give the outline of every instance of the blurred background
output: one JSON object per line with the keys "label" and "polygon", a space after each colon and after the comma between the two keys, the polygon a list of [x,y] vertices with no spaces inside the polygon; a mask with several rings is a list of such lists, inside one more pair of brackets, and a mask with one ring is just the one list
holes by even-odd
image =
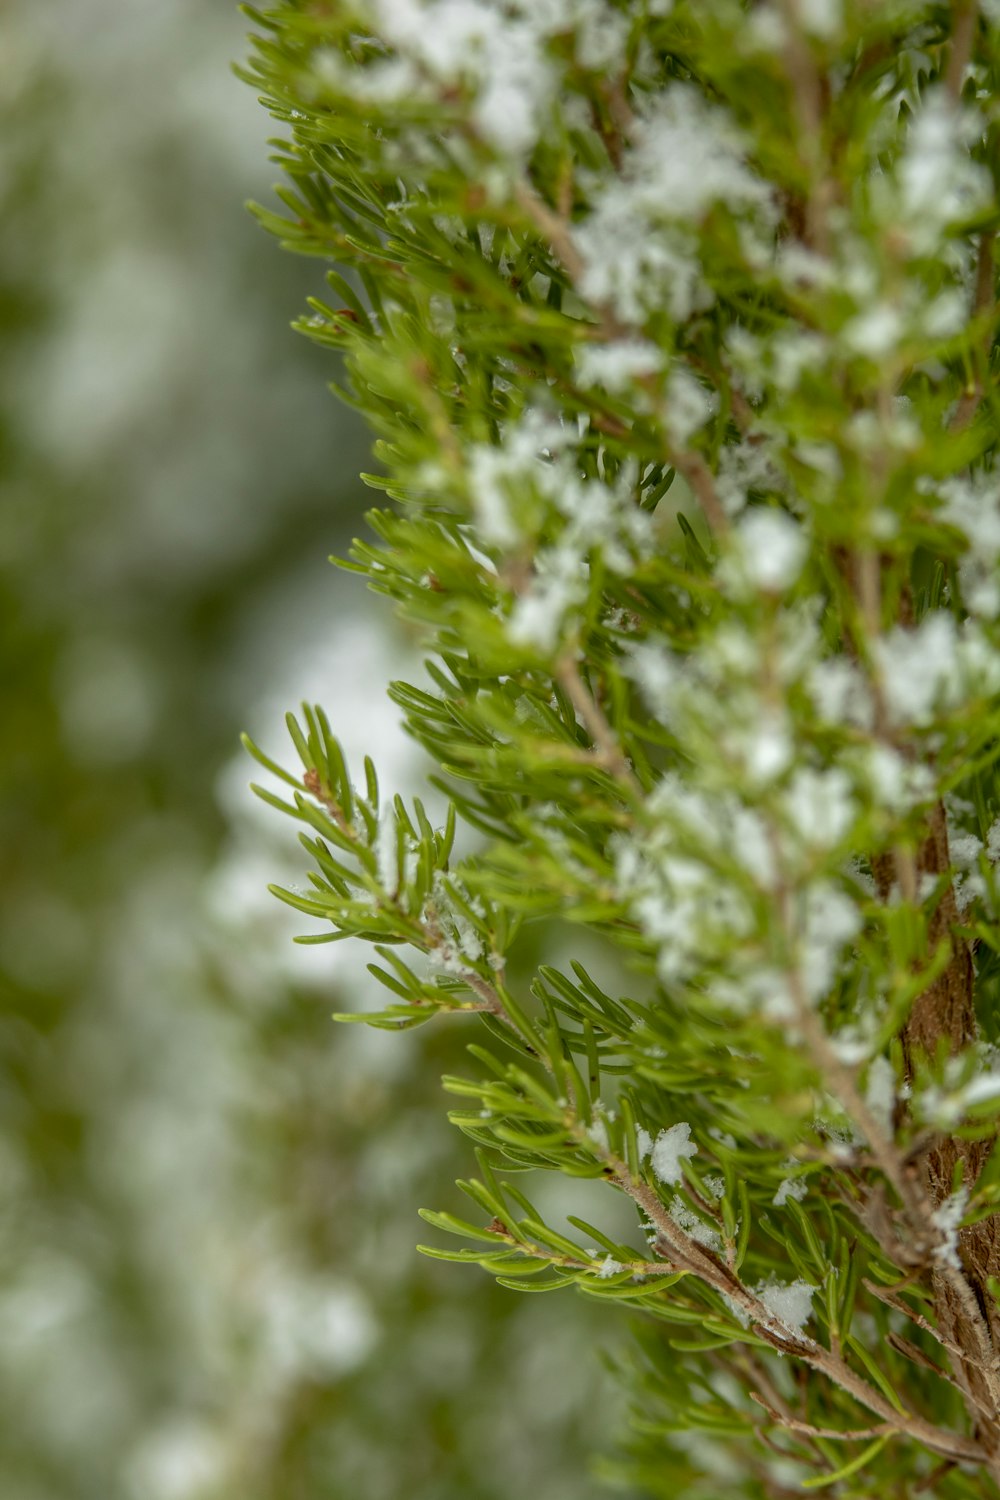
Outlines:
{"label": "blurred background", "polygon": [[363,951],[291,946],[301,923],[265,893],[265,882],[296,875],[294,829],[252,801],[239,729],[286,759],[282,712],[304,695],[323,702],[353,757],[372,750],[390,789],[414,789],[425,772],[383,691],[413,649],[357,581],[327,564],[360,527],[368,438],[324,388],[337,369],[288,329],[323,269],[280,252],[243,210],[246,197],[269,199],[268,118],[228,66],[243,55],[246,23],[230,0],[5,0],[0,13],[0,1493],[4,1500],[411,1500],[587,1500],[600,1492],[586,1465],[620,1415],[598,1355],[622,1330],[584,1302],[498,1291],[481,1272],[422,1260],[417,1206],[460,1208],[452,1180],[474,1167],[466,1141],[446,1124],[439,1073],[464,1066],[462,1026],[391,1036],[331,1023],[330,1012],[370,1004]]}

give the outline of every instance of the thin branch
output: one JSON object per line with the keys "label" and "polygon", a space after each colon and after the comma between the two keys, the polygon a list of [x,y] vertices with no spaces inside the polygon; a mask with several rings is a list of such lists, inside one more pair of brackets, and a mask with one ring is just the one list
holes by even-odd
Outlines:
{"label": "thin branch", "polygon": [[[768,1404],[773,1408],[782,1422],[799,1420],[788,1403],[774,1385],[767,1369],[754,1351],[748,1349],[741,1352],[736,1361],[764,1395]],[[809,1438],[809,1443],[819,1458],[826,1458],[815,1439],[808,1434],[802,1434]]]}
{"label": "thin branch", "polygon": [[945,77],[945,87],[952,101],[956,103],[960,100],[966,69],[971,57],[978,21],[978,0],[964,0],[954,8],[954,21]]}
{"label": "thin branch", "polygon": [[620,745],[617,737],[602,710],[585,683],[574,655],[564,655],[557,664],[556,677],[595,743],[604,766],[629,788],[632,793],[641,796],[643,789]]}
{"label": "thin branch", "polygon": [[979,1444],[956,1433],[942,1429],[909,1412],[899,1412],[892,1403],[846,1364],[845,1360],[800,1332],[786,1327],[710,1250],[691,1239],[673,1220],[657,1195],[645,1182],[632,1177],[626,1165],[608,1153],[605,1159],[614,1172],[616,1185],[641,1207],[663,1241],[664,1253],[682,1269],[689,1270],[730,1302],[736,1310],[756,1326],[759,1334],[776,1350],[798,1358],[823,1375],[883,1421],[891,1430],[904,1433],[944,1456],[963,1462],[989,1462],[989,1456]]}
{"label": "thin branch", "polygon": [[862,1441],[891,1435],[898,1430],[894,1425],[886,1423],[864,1428],[849,1430],[819,1427],[777,1410],[756,1391],[749,1391],[750,1399],[763,1408],[776,1423],[794,1432],[811,1437],[844,1441]]}
{"label": "thin branch", "polygon": [[339,804],[330,791],[324,787],[318,772],[313,768],[307,768],[303,774],[302,783],[304,791],[322,804],[340,831],[355,842],[358,842],[356,831],[347,821]]}
{"label": "thin branch", "polygon": [[547,239],[573,282],[579,284],[585,273],[584,262],[574,244],[569,223],[552,210],[530,185],[522,181],[515,187],[515,197],[520,207]]}
{"label": "thin branch", "polygon": [[499,993],[495,987],[472,970],[463,970],[458,976],[471,990],[480,997],[481,1005],[474,1008],[484,1010],[503,1020],[508,1024],[512,1024],[510,1016]]}
{"label": "thin branch", "polygon": [[717,536],[724,536],[729,530],[729,520],[718,494],[714,477],[705,460],[698,452],[669,453],[669,461],[687,481],[699,502],[711,530]]}
{"label": "thin branch", "polygon": [[[479,997],[479,1003],[462,1006],[463,1010],[491,1013],[513,1030],[517,1030],[498,989],[471,968],[464,968],[454,975]],[[323,784],[316,769],[306,769],[302,782],[304,790],[324,806],[340,831],[358,845],[363,843],[354,826],[347,821],[338,802]],[[446,939],[432,914],[426,920],[412,924],[415,937],[422,938],[429,952],[446,947]]]}
{"label": "thin branch", "polygon": [[[988,1366],[976,1365],[965,1351],[949,1339],[925,1317],[901,1298],[895,1295],[892,1288],[882,1287],[866,1278],[862,1278],[862,1284],[869,1293],[888,1306],[901,1313],[916,1326],[930,1335],[948,1353],[959,1356],[968,1364],[984,1373],[1000,1371],[1000,1358],[993,1359]],[[947,1377],[947,1373],[934,1366],[936,1372]]]}
{"label": "thin branch", "polygon": [[983,231],[979,238],[973,308],[973,318],[985,317],[992,308],[995,315],[988,319],[979,344],[975,352],[979,368],[971,385],[963,393],[949,424],[949,431],[961,431],[971,422],[985,394],[989,378],[989,364],[996,324],[994,249],[997,231],[992,227]]}
{"label": "thin branch", "polygon": [[801,25],[799,0],[784,0],[782,7],[786,24],[786,74],[792,89],[799,126],[799,143],[808,159],[804,163],[808,176],[806,207],[806,238],[811,248],[821,255],[827,255],[830,245],[828,217],[831,188],[823,158],[824,91],[823,79]]}

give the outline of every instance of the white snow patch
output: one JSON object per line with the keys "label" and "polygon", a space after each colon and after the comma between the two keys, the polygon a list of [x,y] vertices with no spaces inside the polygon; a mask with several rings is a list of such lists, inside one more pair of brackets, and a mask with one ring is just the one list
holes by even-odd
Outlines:
{"label": "white snow patch", "polygon": [[804,1200],[808,1193],[808,1181],[803,1175],[799,1177],[788,1177],[782,1180],[772,1200],[774,1206],[779,1207],[785,1206],[789,1200],[800,1201]]}
{"label": "white snow patch", "polygon": [[958,640],[955,620],[948,611],[939,610],[928,613],[914,629],[895,627],[874,645],[874,653],[881,672],[887,707],[896,722],[924,725],[931,721],[936,703],[943,690],[954,683],[958,670],[957,650]]}
{"label": "white snow patch", "polygon": [[655,1175],[660,1182],[670,1185],[677,1185],[683,1180],[682,1159],[691,1159],[697,1152],[697,1146],[691,1139],[691,1126],[685,1122],[681,1122],[659,1132],[652,1150],[652,1167]]}
{"label": "white snow patch", "polygon": [[555,73],[543,50],[540,28],[529,19],[479,0],[373,0],[378,32],[401,53],[442,81],[471,79],[477,87],[472,119],[485,138],[500,151],[518,156],[530,149],[536,141],[555,87]]}
{"label": "white snow patch", "polygon": [[669,1208],[670,1217],[692,1240],[716,1252],[722,1248],[721,1237],[716,1229],[702,1220],[700,1216],[678,1195],[674,1195]]}
{"label": "white snow patch", "polygon": [[734,552],[724,563],[724,571],[733,581],[744,580],[753,587],[769,593],[782,593],[794,584],[804,565],[808,550],[806,537],[798,523],[784,511],[767,507],[755,507],[743,513],[734,529]]}
{"label": "white snow patch", "polygon": [[959,1254],[959,1227],[968,1207],[969,1195],[968,1188],[963,1185],[939,1205],[933,1216],[934,1222],[942,1236],[941,1242],[934,1248],[934,1257],[942,1263],[955,1269],[961,1269],[961,1262]]}
{"label": "white snow patch", "polygon": [[877,1055],[872,1061],[869,1067],[865,1099],[870,1110],[886,1134],[891,1135],[893,1128],[893,1116],[896,1099],[896,1077],[895,1070],[890,1060],[883,1055]]}
{"label": "white snow patch", "polygon": [[981,132],[984,124],[971,110],[957,109],[942,87],[931,93],[911,123],[905,150],[897,170],[901,204],[913,246],[920,253],[932,252],[947,225],[968,217],[989,202],[992,186],[987,169],[970,157],[968,148]]}
{"label": "white snow patch", "polygon": [[1000,861],[1000,817],[993,822],[987,833],[987,855],[990,861],[994,863]]}
{"label": "white snow patch", "polygon": [[808,690],[821,717],[831,724],[845,724],[863,728],[870,728],[874,715],[869,689],[858,666],[846,656],[836,655],[817,662],[810,668],[807,680]]}
{"label": "white snow patch", "polygon": [[672,443],[681,448],[685,447],[694,433],[704,426],[717,409],[718,403],[717,394],[709,391],[684,366],[675,366],[669,375],[664,410],[664,420],[668,435]]}
{"label": "white snow patch", "polygon": [[725,111],[708,104],[697,89],[677,82],[655,96],[631,128],[633,144],[620,175],[603,188],[589,217],[574,229],[574,238],[585,267],[580,289],[585,297],[599,304],[610,304],[623,322],[642,323],[648,310],[664,308],[676,322],[711,304],[713,297],[701,274],[696,228],[713,204],[723,201],[734,214],[768,219],[772,190],[747,167],[743,136]]}
{"label": "white snow patch", "polygon": [[650,341],[638,339],[620,339],[603,344],[588,344],[576,350],[575,361],[580,380],[584,385],[601,384],[610,394],[626,393],[637,378],[658,374],[663,369],[665,360],[663,353]]}
{"label": "white snow patch", "polygon": [[846,772],[839,766],[820,771],[804,767],[796,771],[782,799],[784,811],[795,831],[807,846],[814,848],[833,848],[843,839],[853,824],[857,811],[850,780]]}
{"label": "white snow patch", "polygon": [[801,1334],[811,1314],[811,1306],[816,1287],[803,1280],[797,1280],[791,1283],[785,1284],[774,1281],[758,1285],[756,1294],[772,1317],[786,1329],[796,1334]]}
{"label": "white snow patch", "polygon": [[399,875],[397,857],[397,833],[395,819],[388,813],[381,818],[378,826],[375,849],[378,881],[383,890],[392,896],[396,893],[399,883]]}
{"label": "white snow patch", "polygon": [[824,40],[834,40],[838,35],[843,23],[843,9],[842,0],[798,0],[797,9],[798,18],[807,31]]}
{"label": "white snow patch", "polygon": [[897,346],[904,330],[904,322],[899,310],[885,302],[878,303],[858,314],[845,325],[841,333],[842,340],[851,351],[872,360],[878,360],[885,357]]}

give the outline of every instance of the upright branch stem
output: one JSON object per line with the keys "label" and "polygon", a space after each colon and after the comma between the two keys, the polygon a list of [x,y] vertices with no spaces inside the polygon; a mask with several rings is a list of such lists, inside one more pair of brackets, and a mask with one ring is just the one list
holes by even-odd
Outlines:
{"label": "upright branch stem", "polygon": [[699,502],[710,529],[715,536],[725,536],[729,530],[729,519],[721,503],[713,474],[701,454],[694,452],[670,453],[670,462],[685,479]]}
{"label": "upright branch stem", "polygon": [[956,103],[960,100],[966,68],[970,60],[978,21],[978,0],[960,0],[954,7],[954,19],[945,78],[945,86],[950,97]]}
{"label": "upright branch stem", "polygon": [[823,151],[824,105],[824,83],[801,25],[798,0],[785,0],[782,7],[786,23],[786,71],[793,93],[800,134],[800,148],[807,157],[808,186],[806,200],[806,238],[810,248],[825,257],[831,247],[828,220],[831,192]]}
{"label": "upright branch stem", "polygon": [[986,318],[986,324],[975,352],[977,366],[972,383],[963,393],[951,419],[950,426],[951,431],[961,431],[971,422],[985,394],[989,379],[989,365],[996,325],[996,306],[994,252],[997,231],[992,226],[981,233],[978,246],[974,295],[973,316]]}
{"label": "upright branch stem", "polygon": [[635,795],[642,796],[642,788],[612,728],[599,705],[589,690],[580,672],[575,656],[564,654],[557,666],[557,679],[593,739],[605,767]]}
{"label": "upright branch stem", "polygon": [[582,280],[585,270],[584,262],[574,244],[569,223],[552,210],[527,182],[521,181],[515,189],[516,200],[523,211],[547,239],[572,281],[577,284]]}
{"label": "upright branch stem", "polygon": [[[936,1315],[948,1344],[961,1351],[951,1362],[971,1419],[981,1426],[992,1471],[1000,1478],[1000,1371],[997,1366],[988,1278],[1000,1264],[995,1222],[984,1221],[965,1233],[962,1261],[938,1221],[937,1208],[951,1191],[954,1172],[960,1161],[965,1181],[974,1180],[982,1161],[981,1143],[947,1139],[925,1154],[917,1171],[901,1157],[893,1140],[874,1120],[850,1072],[840,1064],[819,1017],[806,1002],[800,1005],[800,1024],[815,1059],[845,1109],[865,1136],[878,1165],[898,1195],[918,1254],[929,1254]],[[915,1001],[900,1035],[909,1071],[917,1052],[933,1056],[943,1040],[952,1054],[976,1036],[972,965],[967,949],[951,932],[957,918],[954,891],[948,886],[928,921],[928,944],[933,952],[941,941],[952,943],[952,958],[948,966]],[[905,757],[914,751],[892,731],[875,651],[882,627],[882,558],[870,545],[854,553],[850,574],[865,640],[854,642],[856,655],[866,666],[875,703],[875,738]],[[881,899],[890,898],[893,865],[903,899],[918,906],[920,872],[941,876],[950,866],[944,805],[939,800],[930,811],[926,835],[915,856],[900,841],[890,857],[877,854],[871,859]],[[907,587],[903,587],[901,612],[905,623],[913,623]],[[992,257],[992,248],[980,248],[980,255]],[[982,1424],[984,1410],[994,1415]]]}

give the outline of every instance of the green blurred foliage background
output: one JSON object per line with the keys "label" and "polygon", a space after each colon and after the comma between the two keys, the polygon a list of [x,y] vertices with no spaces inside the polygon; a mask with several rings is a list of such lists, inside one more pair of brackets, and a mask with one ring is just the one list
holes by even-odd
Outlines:
{"label": "green blurred foliage background", "polygon": [[295,867],[293,840],[253,808],[238,729],[282,754],[281,711],[305,694],[324,702],[353,756],[374,750],[390,789],[411,790],[423,773],[383,691],[413,649],[355,583],[326,564],[359,525],[368,438],[323,388],[337,371],[287,325],[321,283],[317,263],[293,261],[253,226],[242,201],[268,195],[267,117],[227,67],[243,50],[243,21],[227,0],[8,0],[0,17],[0,1431],[2,1500],[483,1500],[525,1495],[581,1500],[599,1492],[586,1467],[618,1416],[595,1350],[617,1334],[585,1304],[500,1292],[486,1278],[418,1258],[418,1205],[457,1207],[450,1180],[472,1168],[464,1140],[445,1123],[439,1072],[463,1066],[463,1028],[395,1037],[331,1024],[329,1014],[369,1000],[364,956],[344,947],[292,948],[295,921],[263,888]]}

